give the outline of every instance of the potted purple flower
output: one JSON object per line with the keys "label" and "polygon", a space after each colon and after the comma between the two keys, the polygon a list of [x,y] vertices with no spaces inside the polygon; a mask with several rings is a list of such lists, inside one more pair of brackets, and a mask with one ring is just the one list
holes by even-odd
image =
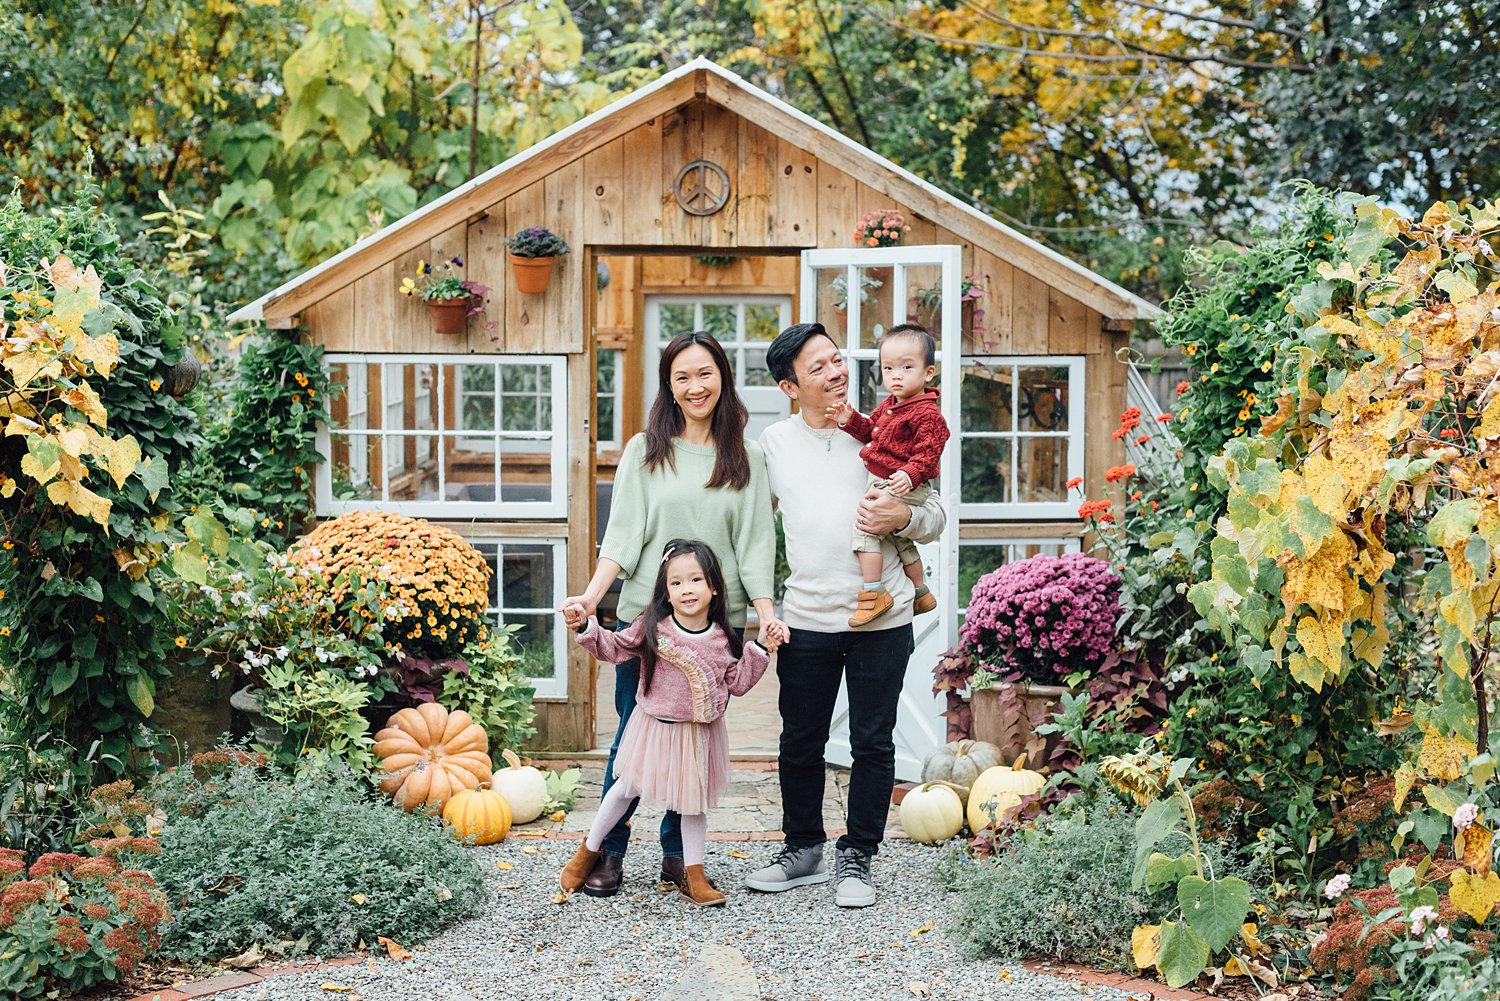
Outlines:
{"label": "potted purple flower", "polygon": [[419,260],[416,275],[403,277],[399,291],[408,298],[420,297],[425,303],[435,331],[444,334],[463,334],[468,317],[483,313],[483,296],[491,290],[486,286],[465,280],[460,273],[464,265],[462,257],[455,256],[437,265],[429,264],[425,259]]}
{"label": "potted purple flower", "polygon": [[[961,632],[962,647],[980,668],[972,685],[973,737],[1003,746],[1030,739],[1031,734],[1010,732],[1049,719],[1062,695],[1099,668],[1114,649],[1121,582],[1106,562],[1080,553],[1057,556],[1040,555],[1000,567],[976,581]],[[1017,695],[1025,710],[1020,720],[1005,705],[1014,705]]]}
{"label": "potted purple flower", "polygon": [[532,226],[519,231],[507,240],[512,268],[519,292],[530,294],[544,293],[549,283],[553,264],[556,257],[569,253],[570,249],[565,241],[544,226]]}

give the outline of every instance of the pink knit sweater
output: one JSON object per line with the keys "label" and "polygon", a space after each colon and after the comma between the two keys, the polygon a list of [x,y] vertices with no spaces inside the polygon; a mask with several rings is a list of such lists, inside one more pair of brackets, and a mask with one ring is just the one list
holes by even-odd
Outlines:
{"label": "pink knit sweater", "polygon": [[[716,624],[699,633],[685,631],[671,618],[661,621],[657,631],[658,656],[650,692],[638,688],[637,708],[656,718],[669,721],[710,723],[724,715],[730,695],[743,696],[760,680],[768,666],[768,652],[756,642],[746,640],[741,658],[734,660],[725,634]],[[577,642],[602,662],[619,663],[638,656],[643,644],[643,618],[638,618],[619,633],[605,629],[591,616],[582,631],[576,633]]]}

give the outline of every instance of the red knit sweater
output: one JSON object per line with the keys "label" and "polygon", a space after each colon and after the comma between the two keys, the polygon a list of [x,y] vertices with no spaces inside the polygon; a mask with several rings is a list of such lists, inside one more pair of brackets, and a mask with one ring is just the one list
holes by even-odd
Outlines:
{"label": "red knit sweater", "polygon": [[939,390],[929,389],[903,402],[889,396],[867,419],[856,411],[842,429],[866,445],[859,453],[867,469],[877,476],[888,479],[898,471],[906,472],[914,487],[937,477],[941,453],[951,433],[940,411]]}

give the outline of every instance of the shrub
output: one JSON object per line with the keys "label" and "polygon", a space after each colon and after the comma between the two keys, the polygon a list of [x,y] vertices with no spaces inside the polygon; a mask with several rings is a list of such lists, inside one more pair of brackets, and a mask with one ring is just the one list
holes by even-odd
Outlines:
{"label": "shrub", "polygon": [[387,512],[355,512],[327,521],[299,541],[289,555],[294,563],[314,567],[329,583],[330,593],[341,605],[353,595],[351,575],[385,583],[386,638],[412,655],[435,658],[455,657],[468,645],[486,640],[491,570],[485,558],[453,531],[419,520]]}
{"label": "shrub", "polygon": [[465,649],[462,660],[468,665],[466,671],[451,671],[444,676],[441,703],[449,709],[466,711],[489,737],[492,759],[497,768],[505,766],[501,754],[504,749],[517,749],[536,732],[532,699],[535,690],[521,680],[519,660],[509,640],[514,627],[502,627],[485,643],[473,645]]}
{"label": "shrub", "polygon": [[293,946],[321,956],[344,953],[384,935],[406,944],[427,938],[447,923],[476,913],[483,894],[482,873],[467,852],[434,817],[400,812],[374,798],[370,787],[343,769],[308,769],[292,779],[229,760],[228,771],[204,783],[179,770],[154,790],[168,819],[161,837],[162,853],[149,868],[181,912],[164,939],[163,952],[183,959],[214,959],[256,947],[280,953]]}
{"label": "shrub", "polygon": [[1119,615],[1119,580],[1104,561],[1076,553],[1059,556],[1040,555],[1005,565],[980,578],[974,586],[961,637],[964,644],[982,663],[1016,671],[1029,680],[1051,684],[1069,675],[1092,673],[1113,650],[1116,623]]}
{"label": "shrub", "polygon": [[[973,861],[956,848],[939,863],[939,882],[958,894],[952,927],[963,951],[970,956],[993,956],[1007,962],[1033,956],[1123,969],[1131,964],[1131,932],[1136,926],[1156,921],[1176,905],[1175,886],[1151,893],[1131,889],[1137,815],[1126,806],[1101,801],[1082,805],[1071,803],[1000,845],[992,861]],[[1222,844],[1206,843],[1201,847],[1217,876],[1234,875],[1255,882],[1262,875],[1257,865],[1242,863],[1237,852]],[[1175,856],[1191,847],[1187,836],[1173,833],[1157,849]]]}
{"label": "shrub", "polygon": [[36,998],[58,990],[75,991],[129,973],[160,945],[159,927],[170,919],[166,898],[149,874],[122,864],[121,857],[132,863],[160,849],[151,839],[124,838],[99,857],[86,858],[70,853],[47,853],[27,868],[20,850],[0,848],[0,989],[7,997]]}

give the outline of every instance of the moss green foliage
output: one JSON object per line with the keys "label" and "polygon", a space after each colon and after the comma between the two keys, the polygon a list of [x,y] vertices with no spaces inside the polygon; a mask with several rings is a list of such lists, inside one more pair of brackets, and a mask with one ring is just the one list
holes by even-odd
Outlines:
{"label": "moss green foliage", "polygon": [[532,702],[534,689],[526,684],[517,653],[510,641],[515,627],[501,627],[492,631],[487,642],[466,646],[461,658],[469,664],[468,672],[449,671],[444,677],[440,703],[451,710],[466,711],[489,737],[492,759],[497,768],[506,767],[500,753],[505,749],[517,749],[536,732]]}
{"label": "moss green foliage", "polygon": [[244,349],[222,408],[205,415],[207,445],[195,459],[191,472],[190,502],[224,507],[245,506],[260,512],[251,529],[256,536],[283,548],[303,533],[311,514],[312,471],[322,459],[316,447],[318,423],[330,423],[328,404],[331,387],[322,363],[323,348],[303,343],[291,332],[269,331]]}
{"label": "moss green foliage", "polygon": [[127,768],[134,753],[154,748],[157,738],[150,724],[156,681],[166,675],[162,595],[136,571],[175,538],[165,515],[174,508],[174,481],[199,443],[193,411],[164,392],[164,379],[185,348],[184,331],[153,280],[122,254],[117,230],[95,205],[96,190],[82,177],[73,200],[46,213],[28,213],[14,196],[0,207],[0,260],[35,262],[67,254],[80,269],[92,266],[103,283],[100,306],[85,319],[94,337],[112,333],[119,341],[120,366],[96,388],[112,435],[117,441],[132,435],[157,471],[121,483],[100,474],[89,481],[92,490],[110,503],[107,527],[72,516],[64,506],[27,502],[28,493],[18,492],[4,503],[9,535],[0,568],[0,657],[26,698],[12,713],[18,740],[49,730],[82,749],[99,740],[100,760],[113,771]]}
{"label": "moss green foliage", "polygon": [[[1011,960],[1034,957],[1128,969],[1132,928],[1155,921],[1177,903],[1169,891],[1148,892],[1131,888],[1137,813],[1120,803],[1105,799],[1085,805],[1077,801],[1018,833],[989,860],[975,860],[955,849],[940,862],[939,883],[956,894],[951,928],[965,954]],[[1206,844],[1203,851],[1215,872],[1256,879],[1261,870],[1238,860],[1234,851],[1224,845]],[[1186,835],[1172,834],[1157,849],[1175,854],[1190,850]]]}
{"label": "moss green foliage", "polygon": [[175,918],[164,934],[163,953],[185,959],[216,959],[258,946],[264,951],[334,955],[352,951],[360,940],[373,943],[381,934],[407,945],[427,938],[448,923],[475,914],[483,896],[482,873],[470,853],[434,817],[403,813],[375,797],[368,784],[336,765],[328,769],[306,769],[294,779],[239,763],[205,784],[179,771],[164,778],[150,794],[169,819],[161,835],[162,854],[148,867],[174,904]]}

